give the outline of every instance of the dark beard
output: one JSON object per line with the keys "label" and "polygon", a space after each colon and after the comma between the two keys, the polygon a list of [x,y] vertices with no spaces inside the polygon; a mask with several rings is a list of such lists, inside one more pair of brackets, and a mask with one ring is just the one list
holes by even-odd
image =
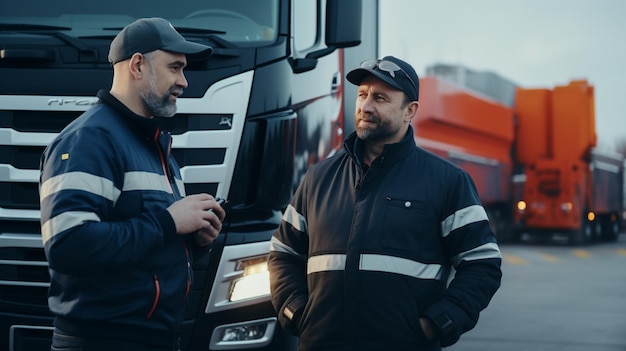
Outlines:
{"label": "dark beard", "polygon": [[376,128],[367,128],[355,127],[357,135],[360,139],[364,141],[375,142],[386,140],[395,135],[397,131],[393,129],[392,125],[388,122],[381,122],[380,118],[376,116],[369,116],[368,120],[375,122],[377,126]]}

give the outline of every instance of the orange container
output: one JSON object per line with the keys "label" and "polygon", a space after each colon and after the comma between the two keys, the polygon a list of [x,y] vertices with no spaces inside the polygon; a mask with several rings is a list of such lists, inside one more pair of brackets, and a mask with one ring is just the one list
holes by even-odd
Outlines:
{"label": "orange container", "polygon": [[420,80],[420,103],[417,116],[412,122],[417,144],[451,161],[467,171],[473,179],[482,201],[486,204],[510,201],[512,168],[511,152],[514,134],[513,112],[510,108],[490,98],[436,77],[425,77]]}
{"label": "orange container", "polygon": [[552,92],[547,89],[526,89],[518,88],[516,94],[514,112],[517,118],[516,137],[516,158],[519,163],[523,165],[528,165],[533,163],[540,159],[549,158],[552,153],[552,147],[550,142],[551,126],[551,108]]}
{"label": "orange container", "polygon": [[412,122],[417,137],[432,140],[452,146],[457,151],[502,162],[510,162],[510,151],[514,136],[513,121],[513,115],[511,109],[485,96],[479,95],[459,86],[436,77],[427,77],[420,80],[420,104],[417,116]]}
{"label": "orange container", "polygon": [[553,157],[557,159],[570,160],[580,160],[584,159],[589,160],[588,152],[597,142],[595,127],[594,96],[594,89],[584,81],[573,81],[567,86],[556,86],[553,93],[552,113],[553,145]]}

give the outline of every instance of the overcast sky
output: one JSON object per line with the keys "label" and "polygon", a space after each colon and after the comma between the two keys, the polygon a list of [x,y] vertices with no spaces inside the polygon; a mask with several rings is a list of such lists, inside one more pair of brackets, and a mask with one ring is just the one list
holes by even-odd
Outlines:
{"label": "overcast sky", "polygon": [[564,85],[575,79],[586,79],[595,87],[596,123],[599,147],[613,149],[617,139],[626,141],[626,0],[379,0],[380,14],[379,56],[392,55],[403,58],[414,66],[418,74],[423,75],[426,67],[435,63],[460,64],[474,70],[494,72],[524,87],[552,88],[556,85]]}

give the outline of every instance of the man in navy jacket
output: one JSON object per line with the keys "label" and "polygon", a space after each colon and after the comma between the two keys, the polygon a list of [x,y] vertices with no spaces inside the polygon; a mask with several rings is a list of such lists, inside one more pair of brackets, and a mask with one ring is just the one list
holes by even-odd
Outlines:
{"label": "man in navy jacket", "polygon": [[41,160],[40,192],[42,235],[50,272],[49,307],[55,317],[52,350],[178,350],[180,346],[180,328],[192,281],[191,256],[193,245],[206,246],[219,234],[225,212],[210,194],[186,195],[179,168],[171,155],[171,135],[160,128],[158,117],[173,117],[176,111],[176,99],[188,85],[183,71],[191,54],[204,59],[212,52],[210,47],[187,41],[163,18],[147,18],[135,21],[123,29],[111,43],[109,56],[114,72],[112,89],[98,92],[99,102],[66,127],[45,150]]}

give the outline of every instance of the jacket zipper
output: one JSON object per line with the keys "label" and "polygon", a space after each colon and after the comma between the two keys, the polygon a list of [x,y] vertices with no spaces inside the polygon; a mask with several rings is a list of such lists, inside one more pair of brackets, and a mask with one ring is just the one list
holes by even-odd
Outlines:
{"label": "jacket zipper", "polygon": [[190,292],[191,286],[191,266],[189,254],[188,250],[187,245],[184,241],[183,244],[186,257],[187,268],[187,272],[186,291],[184,297],[184,299],[186,299]]}
{"label": "jacket zipper", "polygon": [[[161,129],[156,129],[153,139],[157,148],[162,168],[168,182],[169,189],[176,200],[180,195],[179,193],[174,191],[172,184],[175,184],[175,178],[170,166],[169,161],[171,152],[172,138],[169,138],[167,147],[158,140],[161,135]],[[183,302],[188,297],[191,289],[191,275],[192,277],[191,269],[190,258],[186,243],[183,240],[183,245],[185,253],[187,269],[186,288]],[[156,274],[154,276],[157,289],[157,297],[151,310],[148,316],[149,319],[155,309],[160,291],[159,283]]]}
{"label": "jacket zipper", "polygon": [[169,155],[171,147],[172,141],[171,137],[169,140],[169,143],[167,147],[167,154],[168,152],[167,158],[159,142],[159,137],[161,133],[160,129],[156,129],[153,139],[157,147],[158,152],[164,174],[168,180],[169,191],[170,190],[172,194],[175,194],[172,187],[172,183],[174,182],[174,177],[169,167]]}
{"label": "jacket zipper", "polygon": [[160,284],[158,278],[158,277],[155,273],[153,276],[155,287],[155,295],[153,303],[151,308],[147,316],[147,319],[150,319],[156,309],[160,296]]}

